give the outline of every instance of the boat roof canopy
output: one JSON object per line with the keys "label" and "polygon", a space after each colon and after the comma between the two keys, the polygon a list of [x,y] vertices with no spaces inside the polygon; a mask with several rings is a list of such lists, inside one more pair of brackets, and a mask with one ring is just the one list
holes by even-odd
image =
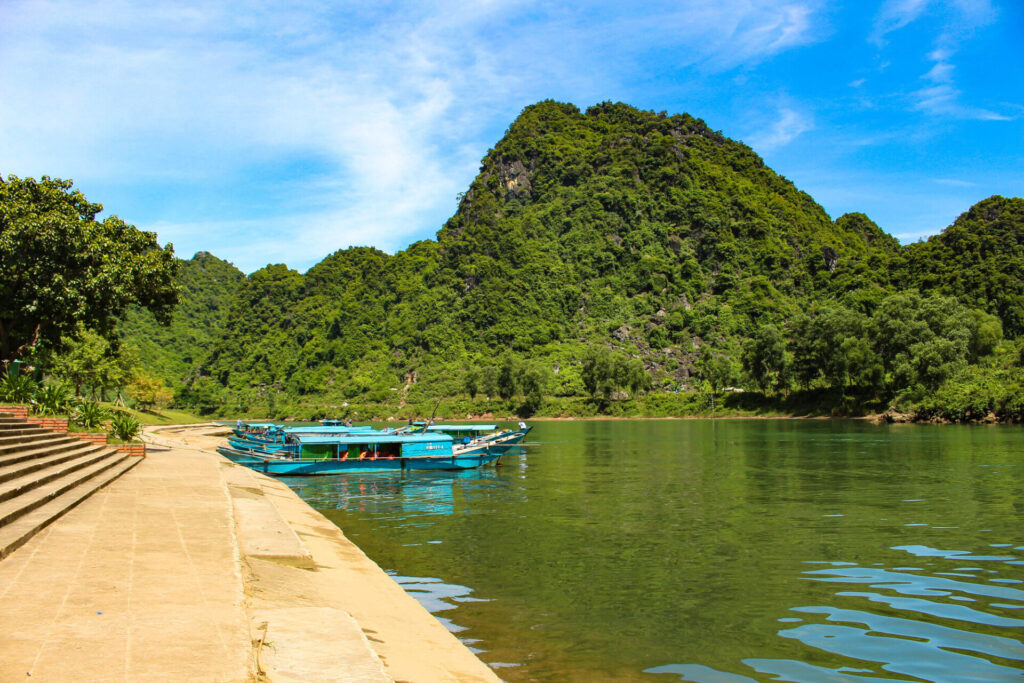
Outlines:
{"label": "boat roof canopy", "polygon": [[291,436],[294,440],[303,445],[316,444],[329,444],[356,445],[378,443],[399,443],[450,442],[454,440],[450,435],[441,433],[413,434],[402,434],[375,432],[364,432],[349,434],[296,434]]}
{"label": "boat roof canopy", "polygon": [[348,427],[342,426],[331,426],[326,426],[286,427],[282,429],[287,433],[330,434],[342,434],[352,432],[371,432],[376,431],[373,427],[368,425],[362,426],[352,426]]}
{"label": "boat roof canopy", "polygon": [[493,424],[486,425],[480,424],[450,425],[444,423],[440,425],[432,425],[427,427],[428,432],[466,431],[475,431],[479,432],[492,431],[496,430],[497,426]]}

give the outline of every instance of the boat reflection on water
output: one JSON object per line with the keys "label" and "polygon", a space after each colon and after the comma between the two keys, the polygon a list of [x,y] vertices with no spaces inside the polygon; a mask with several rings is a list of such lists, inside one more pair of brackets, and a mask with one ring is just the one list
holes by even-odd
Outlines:
{"label": "boat reflection on water", "polygon": [[341,510],[365,512],[384,518],[399,516],[403,518],[420,515],[451,515],[457,507],[455,487],[459,482],[459,499],[466,503],[492,486],[503,486],[506,479],[515,474],[508,468],[481,469],[448,471],[413,470],[372,473],[356,473],[327,477],[295,477],[282,480],[305,501],[319,511]]}
{"label": "boat reflection on water", "polygon": [[[312,477],[281,479],[306,502],[344,529],[344,514],[354,513],[377,520],[401,520],[400,527],[434,526],[428,518],[447,517],[470,508],[482,497],[494,495],[496,489],[506,496],[512,478],[522,477],[525,466],[525,449],[518,449],[522,453],[508,452],[502,459],[513,466],[450,471],[413,470]],[[460,635],[464,628],[442,614],[464,603],[488,601],[474,596],[472,588],[435,577],[406,576],[385,565],[384,570],[408,593],[474,652],[481,653],[476,639]],[[402,549],[425,545],[419,542],[399,544]],[[439,539],[426,544],[441,543]]]}

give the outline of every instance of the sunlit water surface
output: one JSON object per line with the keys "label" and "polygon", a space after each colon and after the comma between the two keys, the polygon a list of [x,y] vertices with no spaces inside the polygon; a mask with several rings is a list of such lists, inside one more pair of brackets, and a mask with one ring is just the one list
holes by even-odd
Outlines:
{"label": "sunlit water surface", "polygon": [[508,681],[684,680],[711,683],[758,681],[1020,681],[1024,673],[1024,430],[1014,427],[880,426],[844,421],[749,421],[613,421],[536,423],[526,452],[506,456],[503,467],[466,472],[285,479]]}

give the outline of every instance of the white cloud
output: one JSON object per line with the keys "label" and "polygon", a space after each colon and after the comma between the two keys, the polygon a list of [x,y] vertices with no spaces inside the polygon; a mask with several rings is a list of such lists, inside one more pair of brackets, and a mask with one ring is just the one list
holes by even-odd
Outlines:
{"label": "white cloud", "polygon": [[735,0],[731,2],[689,2],[679,16],[680,21],[672,23],[669,28],[683,33],[703,62],[713,69],[727,69],[742,64],[760,61],[790,49],[819,42],[826,37],[827,31],[820,18],[822,3],[817,0],[778,3],[765,0]]}
{"label": "white cloud", "polygon": [[912,108],[932,115],[963,119],[1002,121],[1010,120],[1010,117],[982,108],[965,105],[961,101],[962,92],[955,87],[954,76],[955,67],[949,60],[955,55],[948,33],[939,38],[946,46],[938,48],[929,53],[928,57],[934,61],[933,65],[921,78],[934,84],[913,92],[915,101]]}
{"label": "white cloud", "polygon": [[777,118],[767,127],[754,135],[748,140],[748,144],[756,151],[770,151],[786,145],[802,134],[814,128],[812,116],[799,111],[789,105],[784,104],[777,108]]}
{"label": "white cloud", "polygon": [[4,5],[0,29],[0,173],[73,177],[80,186],[119,187],[136,202],[108,207],[175,244],[182,256],[204,248],[250,270],[272,260],[303,268],[347,244],[372,244],[392,251],[433,233],[454,209],[456,193],[465,189],[493,136],[525,104],[560,92],[601,100],[635,74],[653,52],[670,50],[686,63],[715,72],[761,61],[787,50],[821,40],[827,30],[819,19],[824,0],[700,0],[655,2],[642,12],[609,0],[584,7],[530,2],[343,3],[307,0],[280,7],[272,2],[238,5],[224,1],[28,0]]}
{"label": "white cloud", "polygon": [[935,63],[930,71],[926,73],[923,77],[936,83],[951,83],[954,66],[948,63],[940,61]]}
{"label": "white cloud", "polygon": [[929,5],[930,0],[886,0],[883,5],[875,20],[874,29],[870,37],[871,42],[882,45],[888,33],[899,30],[919,18]]}
{"label": "white cloud", "polygon": [[1007,116],[985,108],[964,104],[961,97],[963,93],[955,85],[953,60],[960,42],[970,37],[975,30],[993,21],[996,14],[990,0],[949,0],[945,3],[934,0],[886,0],[876,17],[873,31],[868,40],[883,48],[886,36],[916,21],[932,8],[945,19],[926,58],[933,63],[928,71],[920,77],[932,84],[912,92],[912,108],[933,116],[960,119],[999,121],[1010,120]]}

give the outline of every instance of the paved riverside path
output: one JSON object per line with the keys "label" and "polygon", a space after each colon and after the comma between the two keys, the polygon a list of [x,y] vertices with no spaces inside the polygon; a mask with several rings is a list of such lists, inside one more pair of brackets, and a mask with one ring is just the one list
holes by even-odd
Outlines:
{"label": "paved riverside path", "polygon": [[0,683],[11,681],[356,681],[368,683],[395,681],[499,681],[498,677],[324,517],[304,503],[285,484],[234,464],[212,451],[218,442],[199,428],[147,433],[147,457],[128,473],[105,487],[0,562]]}
{"label": "paved riverside path", "polygon": [[231,504],[220,479],[217,462],[202,453],[151,448],[147,457],[131,471],[95,494],[0,563],[0,681],[252,681],[252,645],[237,554]]}

